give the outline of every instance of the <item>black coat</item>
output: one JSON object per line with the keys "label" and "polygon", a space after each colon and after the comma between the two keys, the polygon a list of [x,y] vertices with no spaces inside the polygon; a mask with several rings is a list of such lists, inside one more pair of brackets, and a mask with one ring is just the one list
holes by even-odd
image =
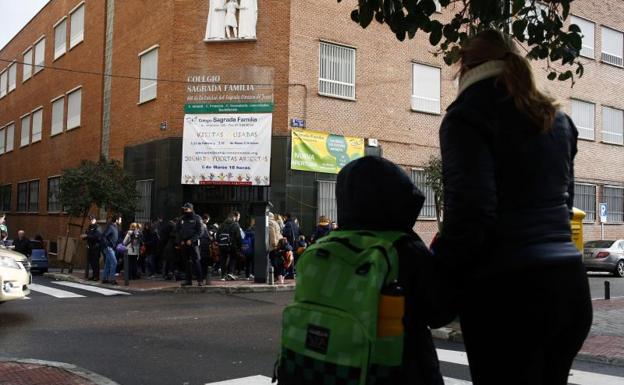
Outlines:
{"label": "black coat", "polygon": [[202,220],[200,216],[196,214],[192,213],[183,215],[177,225],[178,242],[190,240],[192,241],[193,245],[199,245],[198,241],[202,231]]}
{"label": "black coat", "polygon": [[99,250],[101,245],[102,239],[102,234],[100,230],[98,225],[89,225],[86,231],[86,239],[89,250]]}
{"label": "black coat", "polygon": [[16,238],[13,243],[14,249],[14,250],[23,254],[27,256],[31,256],[31,249],[30,242],[28,238],[24,238],[22,239]]}
{"label": "black coat", "polygon": [[580,255],[571,243],[570,216],[574,194],[573,160],[577,150],[577,130],[569,117],[562,113],[557,113],[552,129],[544,133],[518,109],[503,87],[492,77],[469,86],[448,109],[440,130],[440,140],[443,164],[444,202],[445,206],[443,230],[435,249],[440,261],[452,269],[461,270],[464,277],[470,277],[471,272],[479,275],[579,259]]}
{"label": "black coat", "polygon": [[292,219],[288,219],[285,223],[282,231],[282,235],[287,238],[288,241],[290,245],[293,245],[300,235],[300,229],[297,223]]}

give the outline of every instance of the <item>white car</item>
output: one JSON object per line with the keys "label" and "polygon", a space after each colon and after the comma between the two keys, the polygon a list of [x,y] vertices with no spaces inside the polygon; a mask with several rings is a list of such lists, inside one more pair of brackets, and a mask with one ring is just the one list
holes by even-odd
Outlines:
{"label": "white car", "polygon": [[30,274],[21,263],[19,263],[12,257],[0,254],[0,304],[12,300],[22,299],[30,293],[30,290],[28,286],[30,282]]}

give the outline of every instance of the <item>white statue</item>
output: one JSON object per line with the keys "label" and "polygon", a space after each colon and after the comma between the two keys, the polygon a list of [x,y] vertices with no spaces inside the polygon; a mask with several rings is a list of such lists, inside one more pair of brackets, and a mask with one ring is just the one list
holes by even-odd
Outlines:
{"label": "white statue", "polygon": [[209,0],[210,2],[205,38],[205,40],[225,39],[225,19],[226,15],[225,10],[225,0]]}
{"label": "white statue", "polygon": [[238,39],[238,32],[237,11],[240,7],[237,0],[228,0],[225,6],[226,15],[225,18],[225,34],[227,39]]}
{"label": "white statue", "polygon": [[239,19],[239,32],[238,36],[242,39],[256,39],[256,30],[258,14],[257,0],[241,0],[240,6]]}

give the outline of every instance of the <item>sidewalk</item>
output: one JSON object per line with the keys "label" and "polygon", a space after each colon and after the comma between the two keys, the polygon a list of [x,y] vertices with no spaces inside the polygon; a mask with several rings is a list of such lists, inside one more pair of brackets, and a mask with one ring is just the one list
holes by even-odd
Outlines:
{"label": "sidewalk", "polygon": [[51,271],[43,275],[47,277],[58,280],[74,282],[88,285],[135,292],[161,292],[184,293],[223,293],[227,294],[242,293],[272,292],[283,291],[294,291],[295,287],[295,280],[287,280],[285,285],[272,285],[257,283],[248,280],[222,281],[216,277],[212,278],[209,285],[199,287],[195,281],[192,286],[181,287],[183,281],[165,280],[160,277],[151,279],[145,278],[129,281],[129,286],[124,286],[124,278],[121,274],[117,279],[118,285],[115,286],[99,282],[89,281],[84,279],[84,270],[74,270],[72,274]]}
{"label": "sidewalk", "polygon": [[[593,323],[589,335],[577,357],[577,359],[620,366],[624,366],[624,298],[619,298],[608,300],[593,300]],[[432,331],[434,338],[458,342],[462,341],[462,333],[458,322],[454,322],[446,327],[438,329]]]}
{"label": "sidewalk", "polygon": [[4,385],[117,385],[115,382],[90,371],[68,364],[54,362],[34,360],[0,359],[0,383]]}

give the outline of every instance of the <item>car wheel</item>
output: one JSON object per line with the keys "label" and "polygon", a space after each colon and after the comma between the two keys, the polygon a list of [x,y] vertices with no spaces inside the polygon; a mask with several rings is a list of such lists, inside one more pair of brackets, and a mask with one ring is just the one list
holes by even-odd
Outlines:
{"label": "car wheel", "polygon": [[614,274],[617,277],[624,278],[624,260],[620,260],[617,264],[615,269]]}

